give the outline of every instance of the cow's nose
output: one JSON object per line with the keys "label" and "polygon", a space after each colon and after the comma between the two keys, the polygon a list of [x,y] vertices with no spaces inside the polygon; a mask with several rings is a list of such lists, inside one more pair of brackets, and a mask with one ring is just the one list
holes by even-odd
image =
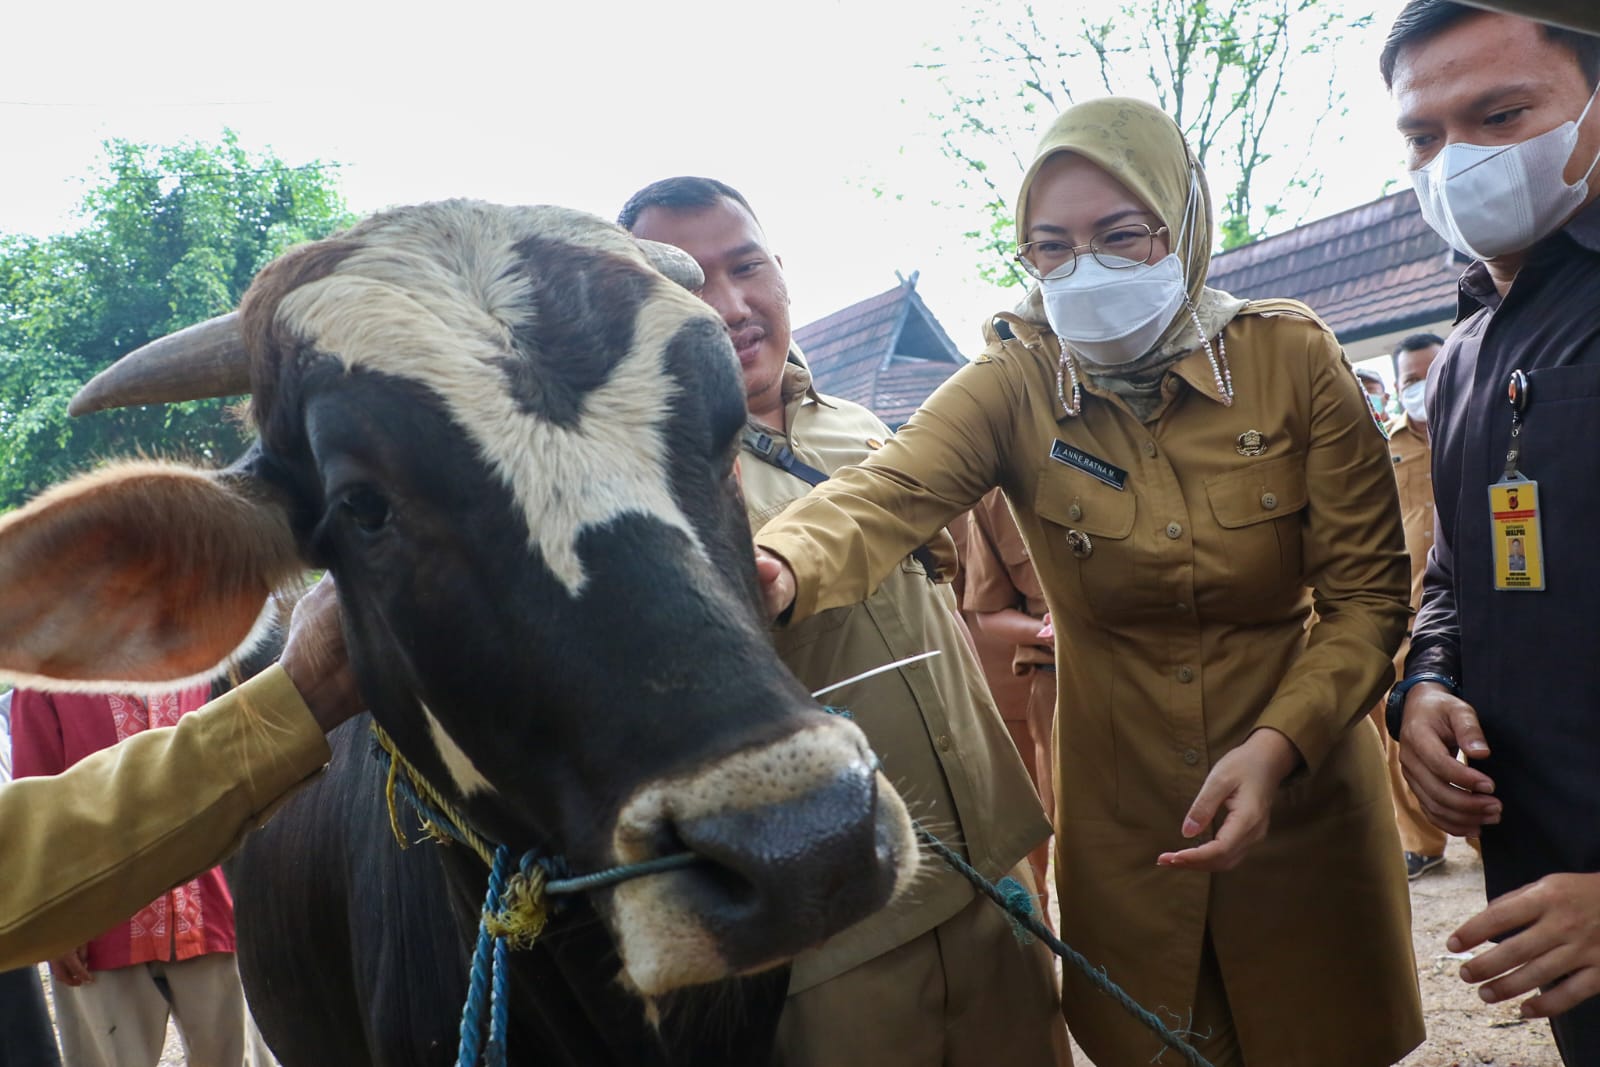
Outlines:
{"label": "cow's nose", "polygon": [[[703,861],[683,883],[689,903],[734,969],[745,970],[798,952],[879,910],[893,896],[907,851],[899,835],[904,806],[871,764],[857,761],[805,794],[782,802],[725,810],[682,820],[675,827],[679,839]],[[882,810],[883,795],[892,798],[889,810]]]}
{"label": "cow's nose", "polygon": [[881,773],[861,731],[846,720],[807,716],[814,722],[788,738],[731,755],[693,776],[655,783],[636,794],[620,815],[615,842],[617,859],[628,863],[688,847],[701,861],[687,868],[618,885],[611,903],[625,971],[642,992],[658,992],[779,963],[882,908],[913,879],[919,859],[906,805]]}

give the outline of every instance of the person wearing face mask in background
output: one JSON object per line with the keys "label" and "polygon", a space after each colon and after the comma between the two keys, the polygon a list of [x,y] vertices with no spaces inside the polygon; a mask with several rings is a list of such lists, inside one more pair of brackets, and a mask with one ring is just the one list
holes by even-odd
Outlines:
{"label": "person wearing face mask in background", "polygon": [[1356,368],[1356,374],[1365,392],[1375,420],[1387,435],[1391,428],[1390,403],[1389,393],[1381,375],[1377,372],[1366,368]]}
{"label": "person wearing face mask in background", "polygon": [[[1305,306],[1288,300],[1243,301],[1205,286],[1213,226],[1202,170],[1173,120],[1144,102],[1112,97],[1071,107],[1047,130],[1018,197],[1018,256],[1038,281],[1020,306],[989,321],[983,354],[948,380],[882,449],[823,484],[756,534],[768,611],[791,623],[863,597],[913,547],[998,485],[1010,503],[1042,586],[1057,636],[1056,841],[1062,936],[1138,1001],[1181,1023],[1214,1065],[1388,1067],[1423,1039],[1405,879],[1380,748],[1367,712],[1387,685],[1408,612],[1408,570],[1390,460],[1362,390],[1331,331]],[[1067,966],[1062,1006],[1078,1043],[1099,1067],[1146,1065],[1161,1049],[1155,1038]]]}
{"label": "person wearing face mask in background", "polygon": [[1389,697],[1389,726],[1400,738],[1404,772],[1428,818],[1448,833],[1481,835],[1489,907],[1452,934],[1447,947],[1461,953],[1502,938],[1460,968],[1488,1003],[1523,997],[1523,1016],[1550,1016],[1563,1060],[1590,1067],[1600,1059],[1600,858],[1600,639],[1592,600],[1600,582],[1600,556],[1592,547],[1600,512],[1600,185],[1599,38],[1439,0],[1412,0],[1394,22],[1379,65],[1396,103],[1424,218],[1458,250],[1476,258],[1460,281],[1460,319],[1429,375],[1426,402],[1438,520],[1404,677]]}
{"label": "person wearing face mask in background", "polygon": [[[1444,340],[1428,332],[1406,336],[1394,349],[1395,380],[1402,411],[1389,430],[1389,442],[1411,570],[1411,605],[1413,613],[1421,601],[1423,576],[1434,533],[1434,507],[1430,467],[1431,457],[1423,395],[1428,371]],[[1400,764],[1400,745],[1383,730],[1385,707],[1381,700],[1371,712],[1384,740],[1389,763],[1390,784],[1408,879],[1414,880],[1443,863],[1447,836],[1429,821],[1405,781]],[[1395,659],[1396,678],[1400,677],[1409,644],[1403,643]]]}

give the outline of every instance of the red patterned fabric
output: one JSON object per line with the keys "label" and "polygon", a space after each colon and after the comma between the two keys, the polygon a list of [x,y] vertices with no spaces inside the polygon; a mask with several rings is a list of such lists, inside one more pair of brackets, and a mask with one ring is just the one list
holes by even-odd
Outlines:
{"label": "red patterned fabric", "polygon": [[[183,715],[202,706],[210,695],[207,687],[199,686],[180,691],[143,697],[122,695],[51,694],[19,689],[14,693],[11,724],[16,777],[57,774],[86,756],[148,729],[172,726]],[[88,965],[91,970],[108,970],[156,960],[183,960],[214,952],[231,952],[235,949],[233,902],[221,869],[214,868],[180,885],[148,904],[124,923],[88,942]]]}

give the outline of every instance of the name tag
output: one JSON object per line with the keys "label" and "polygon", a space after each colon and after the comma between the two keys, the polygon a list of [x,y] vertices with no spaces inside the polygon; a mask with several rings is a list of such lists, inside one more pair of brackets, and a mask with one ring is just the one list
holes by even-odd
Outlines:
{"label": "name tag", "polygon": [[1537,482],[1518,477],[1492,484],[1489,489],[1495,581],[1493,586],[1498,590],[1536,591],[1545,589],[1545,577],[1543,573]]}
{"label": "name tag", "polygon": [[1126,471],[1057,439],[1051,447],[1050,455],[1052,459],[1079,470],[1120,491],[1124,489],[1127,476]]}

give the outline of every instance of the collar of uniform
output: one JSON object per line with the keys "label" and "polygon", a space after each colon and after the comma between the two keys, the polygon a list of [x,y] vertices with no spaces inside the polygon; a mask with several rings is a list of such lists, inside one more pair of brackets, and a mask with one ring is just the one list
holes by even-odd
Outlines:
{"label": "collar of uniform", "polygon": [[1168,376],[1175,375],[1191,386],[1195,391],[1221,405],[1226,406],[1227,402],[1218,388],[1206,348],[1201,346],[1188,354],[1169,368],[1168,374],[1163,381],[1163,390],[1167,390],[1166,381],[1170,380]]}
{"label": "collar of uniform", "polygon": [[1600,252],[1600,198],[1597,198],[1579,212],[1563,229],[1563,233],[1589,252]]}
{"label": "collar of uniform", "polygon": [[801,401],[808,400],[822,405],[831,407],[814,386],[813,374],[803,353],[797,345],[791,342],[784,369],[781,396],[785,406]]}
{"label": "collar of uniform", "polygon": [[[1185,382],[1195,391],[1221,405],[1224,401],[1215,384],[1208,358],[1203,348],[1185,356],[1165,370],[1161,377],[1161,401],[1146,422],[1159,418],[1179,391],[1178,380]],[[1080,384],[1084,394],[1094,396],[1105,402],[1121,408],[1132,416],[1136,414],[1125,399],[1083,374],[1080,363]],[[1056,397],[1055,404],[1058,421],[1065,416],[1065,410],[1061,407],[1060,399]]]}
{"label": "collar of uniform", "polygon": [[1407,415],[1403,414],[1395,417],[1388,435],[1390,440],[1414,441],[1425,446],[1427,445],[1427,438],[1425,434],[1417,429]]}
{"label": "collar of uniform", "polygon": [[1465,269],[1458,282],[1458,297],[1456,325],[1481,309],[1498,310],[1502,299],[1489,274],[1486,265],[1481,261],[1474,261]]}

